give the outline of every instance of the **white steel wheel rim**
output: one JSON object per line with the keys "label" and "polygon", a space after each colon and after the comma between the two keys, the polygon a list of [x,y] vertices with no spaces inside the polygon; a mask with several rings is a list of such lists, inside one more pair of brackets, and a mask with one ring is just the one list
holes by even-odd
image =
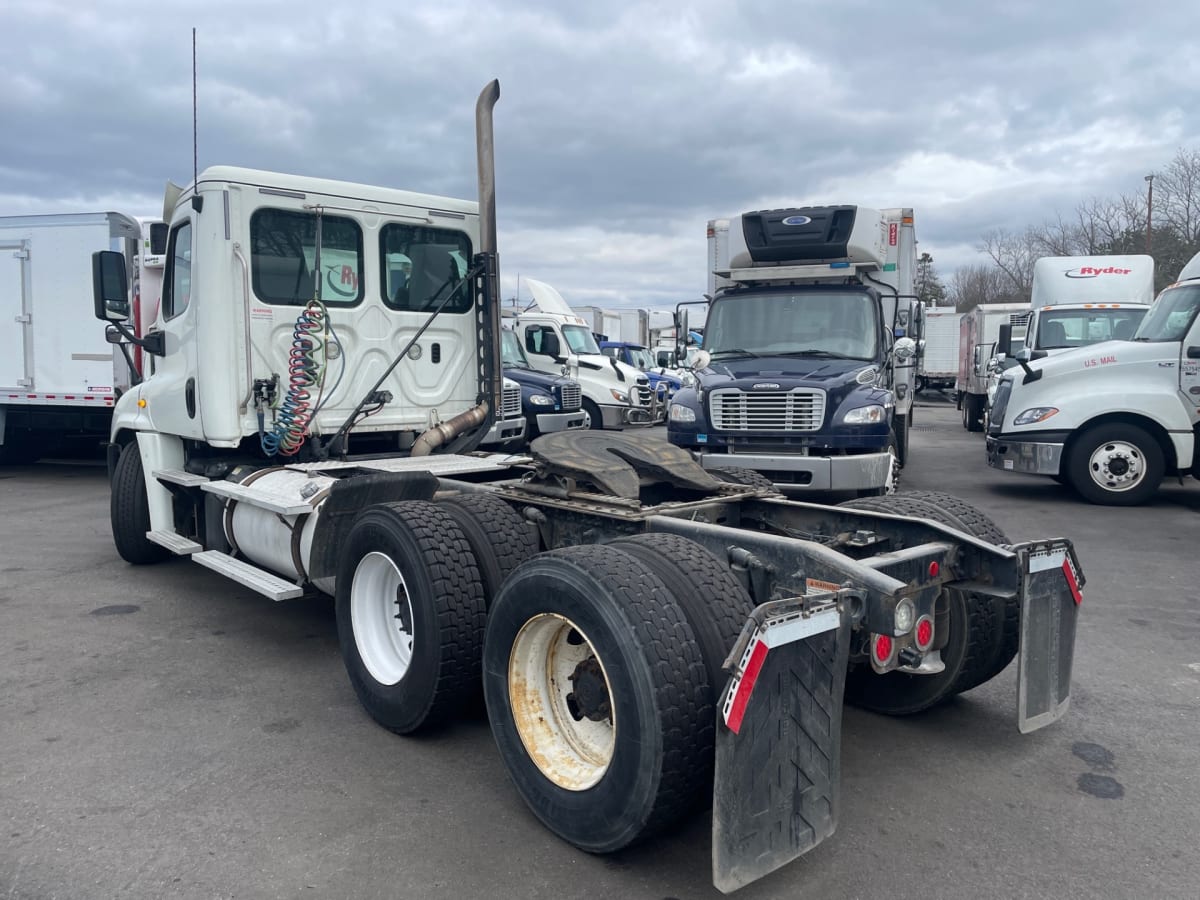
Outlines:
{"label": "white steel wheel rim", "polygon": [[[557,614],[543,613],[529,619],[514,638],[508,669],[508,691],[515,726],[531,760],[548,780],[564,790],[581,791],[592,787],[600,781],[608,769],[614,755],[616,728],[612,691],[603,663],[589,639],[571,620]],[[592,659],[598,666],[609,711],[607,719],[596,721],[579,714],[568,698],[575,692],[571,677],[586,665],[592,667]]]}
{"label": "white steel wheel rim", "polygon": [[899,461],[895,447],[889,446],[888,450],[889,454],[888,467],[884,485],[884,494],[888,495],[896,493],[898,489],[899,475]]}
{"label": "white steel wheel rim", "polygon": [[353,576],[350,601],[352,631],[359,655],[370,676],[383,685],[396,685],[406,674],[411,664],[414,641],[412,607],[405,581],[394,561],[382,552],[370,552],[359,561]]}
{"label": "white steel wheel rim", "polygon": [[1089,472],[1094,482],[1103,489],[1113,492],[1123,492],[1134,488],[1144,480],[1146,472],[1145,458],[1140,448],[1126,441],[1108,441],[1096,448],[1089,459]]}

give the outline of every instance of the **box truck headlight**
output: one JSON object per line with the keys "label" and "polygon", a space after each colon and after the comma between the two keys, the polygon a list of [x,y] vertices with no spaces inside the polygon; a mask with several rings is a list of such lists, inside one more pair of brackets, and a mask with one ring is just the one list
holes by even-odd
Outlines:
{"label": "box truck headlight", "polygon": [[553,405],[555,401],[551,396],[544,394],[532,394],[529,398],[530,403],[537,406],[548,406]]}
{"label": "box truck headlight", "polygon": [[677,403],[670,406],[670,418],[672,422],[688,423],[692,423],[696,421],[696,414],[694,410],[689,407]]}
{"label": "box truck headlight", "polygon": [[610,393],[615,400],[621,403],[625,403],[628,402],[628,397],[627,393],[619,391],[615,389],[610,389]]}
{"label": "box truck headlight", "polygon": [[884,406],[871,405],[850,410],[843,415],[842,421],[846,424],[876,424],[886,421],[886,412]]}
{"label": "box truck headlight", "polygon": [[1059,410],[1053,407],[1036,407],[1021,412],[1014,420],[1014,426],[1028,425],[1038,423],[1046,420],[1056,414]]}

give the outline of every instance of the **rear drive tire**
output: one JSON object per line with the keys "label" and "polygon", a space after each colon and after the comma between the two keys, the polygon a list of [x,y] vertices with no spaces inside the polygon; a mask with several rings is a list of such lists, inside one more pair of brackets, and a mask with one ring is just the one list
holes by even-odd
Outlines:
{"label": "rear drive tire", "polygon": [[1094,504],[1117,506],[1133,506],[1145,503],[1157,492],[1165,472],[1164,452],[1152,435],[1137,426],[1118,423],[1100,425],[1087,430],[1072,442],[1066,469],[1070,484],[1082,498]]}
{"label": "rear drive tire", "polygon": [[493,736],[513,783],[536,817],[561,838],[594,854],[616,851],[659,832],[695,808],[712,765],[715,718],[705,666],[687,617],[655,572],[630,555],[606,546],[583,545],[541,554],[519,567],[504,584],[489,616],[484,653],[484,689]]}
{"label": "rear drive tire", "polygon": [[[918,675],[896,671],[880,675],[865,664],[849,671],[846,686],[847,702],[887,715],[905,715],[920,712],[986,682],[1006,668],[1016,653],[1019,640],[1019,602],[946,588],[937,604],[936,629],[948,631],[940,654],[946,669],[935,675]],[[929,519],[988,541],[993,534],[1005,537],[992,520],[969,504],[939,492],[922,492],[928,495],[924,500],[904,494],[872,499],[847,501],[842,506]],[[943,504],[951,503],[964,517],[953,515]]]}
{"label": "rear drive tire", "polygon": [[114,470],[110,491],[110,518],[113,537],[118,554],[127,562],[136,565],[154,564],[172,556],[167,549],[148,540],[146,535],[151,528],[147,489],[138,442],[134,440],[123,447]]}
{"label": "rear drive tire", "polygon": [[727,679],[721,666],[754,609],[751,598],[731,570],[700,544],[681,536],[661,533],[647,533],[615,540],[607,545],[637,558],[654,572],[672,592],[688,620],[703,656],[715,705]]}
{"label": "rear drive tire", "polygon": [[345,541],[336,584],[336,614],[341,654],[353,687],[364,708],[382,726],[403,735],[447,720],[478,692],[482,638],[486,618],[482,582],[467,539],[453,517],[437,504],[421,500],[368,506],[356,519]]}
{"label": "rear drive tire", "polygon": [[489,608],[504,580],[515,568],[538,552],[538,541],[529,530],[529,526],[515,510],[501,499],[482,493],[464,492],[437,498],[436,502],[458,523],[469,545],[479,570],[483,588],[485,608]]}

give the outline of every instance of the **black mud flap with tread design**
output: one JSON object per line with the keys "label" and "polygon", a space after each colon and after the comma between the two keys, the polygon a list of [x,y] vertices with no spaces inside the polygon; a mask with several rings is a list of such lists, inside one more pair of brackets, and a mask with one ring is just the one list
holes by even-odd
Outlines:
{"label": "black mud flap with tread design", "polygon": [[727,894],[781,867],[812,849],[834,832],[839,808],[841,721],[851,628],[850,604],[828,592],[815,604],[814,598],[774,601],[757,607],[725,665],[732,673],[718,708],[712,832],[713,883]]}
{"label": "black mud flap with tread design", "polygon": [[1084,578],[1070,542],[1061,539],[1020,544],[1013,547],[1021,560],[1023,576],[1018,674],[1018,728],[1023,733],[1029,733],[1059,720],[1068,710],[1075,638]]}

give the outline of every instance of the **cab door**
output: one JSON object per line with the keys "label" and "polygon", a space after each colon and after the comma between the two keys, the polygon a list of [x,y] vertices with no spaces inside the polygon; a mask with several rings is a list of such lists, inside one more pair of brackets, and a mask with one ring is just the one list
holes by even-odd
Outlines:
{"label": "cab door", "polygon": [[1200,420],[1200,313],[1196,313],[1181,345],[1179,370],[1180,376],[1180,390],[1193,425]]}
{"label": "cab door", "polygon": [[165,332],[165,354],[153,359],[153,376],[143,388],[146,410],[156,430],[162,433],[200,439],[204,437],[199,405],[200,401],[197,381],[200,376],[197,348],[197,286],[193,264],[194,228],[190,217],[173,225],[169,235],[166,262],[159,313],[151,330]]}

